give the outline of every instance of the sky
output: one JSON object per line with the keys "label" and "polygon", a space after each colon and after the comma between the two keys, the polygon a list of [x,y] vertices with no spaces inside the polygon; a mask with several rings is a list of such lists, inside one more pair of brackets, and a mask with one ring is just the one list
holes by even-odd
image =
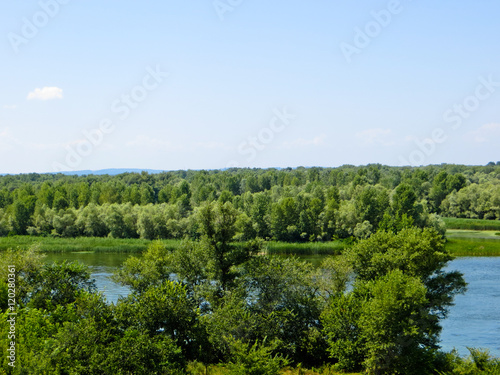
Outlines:
{"label": "sky", "polygon": [[389,165],[422,165],[446,163],[483,165],[500,159],[500,71],[499,24],[500,1],[396,0],[385,1],[207,0],[176,1],[84,0],[7,0],[0,2],[0,173],[50,172],[110,168],[132,168],[165,170],[240,167],[277,167],[363,165],[374,162]]}

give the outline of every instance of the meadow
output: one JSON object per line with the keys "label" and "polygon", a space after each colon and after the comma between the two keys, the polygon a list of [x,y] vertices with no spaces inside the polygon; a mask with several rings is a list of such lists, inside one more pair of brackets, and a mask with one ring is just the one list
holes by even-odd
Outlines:
{"label": "meadow", "polygon": [[[9,236],[0,238],[0,251],[18,247],[26,249],[35,244],[39,246],[41,251],[54,253],[61,252],[91,251],[96,252],[140,253],[146,250],[152,240],[140,239],[119,239],[107,237],[88,237],[66,238],[31,236]],[[500,230],[447,229],[446,236],[446,247],[454,256],[500,256]],[[344,249],[353,243],[347,239],[322,242],[297,242],[269,241],[264,243],[263,251],[267,254],[306,255],[340,255]],[[179,247],[182,241],[176,239],[160,240],[168,248],[173,250]],[[467,220],[469,227],[481,227],[482,223],[475,224]],[[461,226],[466,225],[461,222]]]}
{"label": "meadow", "polygon": [[442,218],[445,223],[448,230],[460,230],[483,231],[496,231],[500,232],[500,220],[469,219],[459,218],[444,217]]}

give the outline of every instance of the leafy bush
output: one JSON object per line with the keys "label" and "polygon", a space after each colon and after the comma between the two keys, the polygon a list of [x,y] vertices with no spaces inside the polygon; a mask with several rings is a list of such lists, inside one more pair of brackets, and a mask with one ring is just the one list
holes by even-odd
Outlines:
{"label": "leafy bush", "polygon": [[265,340],[259,344],[256,340],[255,344],[244,343],[238,340],[229,340],[230,344],[230,361],[227,366],[231,375],[277,375],[280,369],[288,364],[288,360],[278,354],[272,355],[273,351],[277,348],[279,342],[275,341],[269,345]]}

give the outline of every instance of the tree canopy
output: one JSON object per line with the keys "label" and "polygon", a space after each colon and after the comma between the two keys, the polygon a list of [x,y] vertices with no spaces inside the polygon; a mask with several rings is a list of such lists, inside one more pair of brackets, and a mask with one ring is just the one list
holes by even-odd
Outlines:
{"label": "tree canopy", "polygon": [[314,241],[329,241],[335,238],[366,238],[379,229],[400,230],[413,224],[421,228],[432,226],[438,231],[442,226],[437,215],[461,218],[500,219],[500,165],[476,166],[444,165],[415,168],[405,167],[389,167],[377,164],[357,167],[347,165],[337,168],[236,169],[203,171],[180,171],[151,174],[124,173],[116,176],[103,175],[69,176],[58,174],[33,174],[0,176],[0,236],[13,235],[25,235],[75,237],[84,236],[157,239],[162,238],[182,239],[187,236],[195,240],[199,234],[195,214],[210,202],[232,203],[235,210],[237,240],[247,240],[256,238],[295,242]]}

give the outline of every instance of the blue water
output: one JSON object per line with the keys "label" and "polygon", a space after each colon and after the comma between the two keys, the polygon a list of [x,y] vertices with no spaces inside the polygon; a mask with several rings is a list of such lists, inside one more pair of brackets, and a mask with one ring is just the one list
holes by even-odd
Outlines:
{"label": "blue water", "polygon": [[442,349],[448,351],[456,348],[461,355],[470,354],[465,347],[488,348],[493,356],[500,357],[500,257],[460,257],[450,263],[448,269],[462,272],[469,288],[465,294],[456,296],[455,306],[451,307],[449,317],[442,322],[443,330],[441,335],[442,341]]}
{"label": "blue water", "polygon": [[[468,291],[463,295],[458,295],[455,299],[455,305],[451,307],[448,318],[442,321],[443,330],[441,336],[441,346],[446,352],[456,348],[461,355],[468,355],[469,353],[466,347],[488,348],[493,356],[500,357],[500,257],[460,257],[451,262],[448,269],[462,272],[468,284]],[[95,278],[98,290],[103,292],[108,301],[115,303],[119,297],[128,295],[129,289],[112,282],[109,278],[129,255],[113,253],[65,253],[65,254],[49,254],[46,261],[77,260],[90,266],[92,271],[92,277]]]}

